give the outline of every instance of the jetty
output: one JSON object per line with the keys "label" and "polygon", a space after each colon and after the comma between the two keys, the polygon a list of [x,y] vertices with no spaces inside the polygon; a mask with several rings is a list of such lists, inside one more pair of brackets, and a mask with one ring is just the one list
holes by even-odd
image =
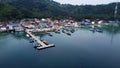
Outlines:
{"label": "jetty", "polygon": [[34,38],[36,42],[40,44],[42,46],[38,46],[37,49],[39,50],[48,48],[56,46],[53,44],[46,44],[42,41],[36,36],[33,34],[32,33],[29,29],[25,29],[27,30],[25,32],[33,38]]}

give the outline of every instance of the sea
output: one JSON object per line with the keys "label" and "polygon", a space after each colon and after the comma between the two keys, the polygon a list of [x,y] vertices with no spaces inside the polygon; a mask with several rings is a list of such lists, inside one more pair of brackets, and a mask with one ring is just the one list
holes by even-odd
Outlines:
{"label": "sea", "polygon": [[[35,43],[30,43],[30,39],[28,38],[24,32],[14,32],[8,33],[4,32],[0,32],[0,68],[120,68],[120,29],[119,27],[112,29],[110,27],[106,28],[102,28],[101,31],[97,30],[90,30],[90,28],[88,27],[84,27],[82,28],[69,28],[65,30],[66,31],[61,30],[58,32],[50,32],[51,35],[49,35],[45,33],[36,33],[36,36],[38,36],[40,40],[41,39],[46,41],[50,44],[55,44],[55,47],[53,47],[41,50],[37,50],[34,46]],[[72,30],[72,31],[69,30],[73,29]]]}

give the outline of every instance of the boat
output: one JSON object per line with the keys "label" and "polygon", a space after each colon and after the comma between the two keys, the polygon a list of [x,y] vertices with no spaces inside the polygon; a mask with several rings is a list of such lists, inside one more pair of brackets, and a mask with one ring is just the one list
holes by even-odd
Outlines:
{"label": "boat", "polygon": [[68,28],[64,29],[68,32],[71,30]]}
{"label": "boat", "polygon": [[62,31],[63,33],[67,33],[71,30],[67,29],[63,29]]}
{"label": "boat", "polygon": [[31,43],[34,43],[34,39],[32,38],[31,37],[29,42]]}
{"label": "boat", "polygon": [[57,30],[54,32],[60,34],[60,31]]}
{"label": "boat", "polygon": [[94,29],[92,28],[88,29],[91,31],[94,31]]}
{"label": "boat", "polygon": [[98,28],[97,27],[96,32],[103,32],[103,30]]}
{"label": "boat", "polygon": [[27,33],[26,36],[26,37],[30,37]]}
{"label": "boat", "polygon": [[47,32],[46,34],[50,36],[54,36],[52,34]]}
{"label": "boat", "polygon": [[65,33],[70,36],[72,35],[69,33]]}
{"label": "boat", "polygon": [[54,36],[50,33],[48,33],[49,36]]}
{"label": "boat", "polygon": [[63,28],[62,32],[65,33],[64,29]]}
{"label": "boat", "polygon": [[73,33],[76,31],[73,29],[72,28],[70,32]]}
{"label": "boat", "polygon": [[37,48],[39,46],[34,46],[34,48]]}
{"label": "boat", "polygon": [[40,47],[40,44],[36,43],[33,43],[33,47],[35,48]]}

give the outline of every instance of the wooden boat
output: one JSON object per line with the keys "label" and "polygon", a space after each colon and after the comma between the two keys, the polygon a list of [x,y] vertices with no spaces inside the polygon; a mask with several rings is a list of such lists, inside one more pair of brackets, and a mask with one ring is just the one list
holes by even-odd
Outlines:
{"label": "wooden boat", "polygon": [[65,33],[70,36],[72,35],[69,33]]}

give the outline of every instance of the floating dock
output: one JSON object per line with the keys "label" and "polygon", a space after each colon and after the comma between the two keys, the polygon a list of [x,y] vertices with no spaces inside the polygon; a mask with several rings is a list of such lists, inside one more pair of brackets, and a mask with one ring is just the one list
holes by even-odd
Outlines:
{"label": "floating dock", "polygon": [[41,41],[41,39],[40,41],[38,37],[32,34],[29,30],[30,29],[26,29],[26,31],[25,32],[29,35],[36,40],[36,42],[40,44],[42,46],[37,47],[38,50],[44,49],[52,47],[56,46],[54,44],[50,44],[48,45]]}

